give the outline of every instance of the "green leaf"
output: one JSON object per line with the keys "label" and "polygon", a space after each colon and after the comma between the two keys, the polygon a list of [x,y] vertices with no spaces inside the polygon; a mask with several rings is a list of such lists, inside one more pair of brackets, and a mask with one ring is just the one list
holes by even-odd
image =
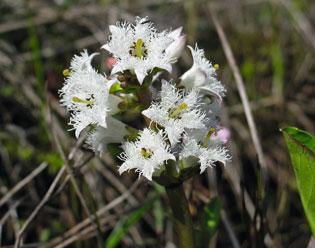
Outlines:
{"label": "green leaf", "polygon": [[298,187],[305,213],[310,225],[313,235],[315,235],[315,139],[312,135],[305,131],[293,127],[289,127],[282,130],[287,144],[297,180]]}
{"label": "green leaf", "polygon": [[52,152],[48,153],[45,153],[39,154],[39,159],[43,161],[47,161],[50,166],[49,167],[49,173],[54,174],[63,166],[64,162],[58,153]]}
{"label": "green leaf", "polygon": [[221,203],[217,197],[216,197],[206,206],[204,210],[205,214],[205,226],[208,231],[213,235],[216,231],[217,230],[220,218]]}
{"label": "green leaf", "polygon": [[147,211],[151,209],[152,205],[156,199],[155,196],[154,198],[147,201],[144,205],[133,212],[130,215],[127,219],[124,219],[118,223],[114,229],[110,234],[106,241],[105,247],[108,248],[112,248],[117,247],[122,239],[126,234],[130,228],[131,227],[137,223]]}
{"label": "green leaf", "polygon": [[209,247],[209,243],[211,239],[215,234],[217,231],[220,220],[221,203],[218,197],[214,198],[213,198],[207,206],[205,206],[203,214],[201,215],[199,227],[195,230],[195,232],[197,243],[197,247]]}
{"label": "green leaf", "polygon": [[123,151],[121,147],[120,148],[120,144],[114,143],[110,143],[106,145],[108,146],[107,147],[108,151],[112,157],[116,159]]}
{"label": "green leaf", "polygon": [[162,233],[164,225],[164,219],[165,215],[164,214],[164,210],[160,200],[158,200],[154,202],[153,209],[153,213],[155,221],[155,226],[157,233]]}
{"label": "green leaf", "polygon": [[45,228],[46,229],[41,230],[39,239],[40,239],[41,242],[47,242],[49,240],[50,236],[50,234],[51,234],[49,229]]}

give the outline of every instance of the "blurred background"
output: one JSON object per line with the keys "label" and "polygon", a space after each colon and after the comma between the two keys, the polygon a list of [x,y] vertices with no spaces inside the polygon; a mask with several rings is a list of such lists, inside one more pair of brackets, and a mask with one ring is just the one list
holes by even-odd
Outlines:
{"label": "blurred background", "polygon": [[[222,116],[222,125],[230,131],[228,145],[233,157],[232,162],[224,168],[218,167],[188,181],[185,185],[197,231],[205,220],[212,221],[206,234],[200,234],[201,247],[306,247],[311,235],[302,207],[289,157],[280,128],[286,126],[296,126],[314,134],[315,100],[315,2],[311,0],[252,0],[188,1],[100,0],[0,0],[0,246],[11,247],[24,225],[22,247],[98,247],[138,247],[176,247],[166,198],[161,188],[132,174],[118,176],[116,163],[108,156],[98,158],[75,140],[73,131],[68,132],[69,115],[59,104],[58,92],[63,82],[62,70],[69,67],[72,56],[86,48],[90,52],[101,52],[100,56],[93,62],[100,71],[109,72],[108,54],[99,48],[108,40],[108,25],[120,20],[133,21],[135,16],[149,16],[158,30],[181,27],[187,35],[187,44],[194,45],[196,41],[200,47],[205,49],[207,58],[220,66],[218,71],[219,77],[227,89]],[[210,7],[225,32],[244,82],[266,162],[266,167],[262,168],[259,164],[236,84],[209,12]],[[192,63],[189,50],[185,49],[173,73],[172,78],[180,76]],[[79,188],[73,187],[66,173],[59,173],[65,162],[56,141],[57,136]],[[26,220],[38,205],[56,177],[57,183],[48,200],[28,224]],[[86,211],[86,207],[93,213],[98,213],[96,221],[91,222]]]}

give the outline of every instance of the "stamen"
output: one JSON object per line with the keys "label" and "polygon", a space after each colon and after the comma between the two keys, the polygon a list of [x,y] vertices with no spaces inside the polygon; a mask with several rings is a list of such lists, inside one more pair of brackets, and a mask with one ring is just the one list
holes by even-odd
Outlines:
{"label": "stamen", "polygon": [[70,70],[68,69],[64,69],[63,72],[64,77],[69,77],[71,74]]}
{"label": "stamen", "polygon": [[136,55],[138,58],[142,58],[143,54],[142,48],[143,48],[144,43],[142,39],[138,39],[136,42],[135,51]]}
{"label": "stamen", "polygon": [[214,64],[214,69],[217,70],[219,69],[219,64]]}
{"label": "stamen", "polygon": [[169,116],[169,117],[174,119],[178,118],[183,111],[188,108],[188,105],[184,102],[182,103],[178,106],[178,107],[173,110],[170,111]]}
{"label": "stamen", "polygon": [[216,129],[212,127],[211,127],[208,132],[203,142],[203,146],[206,147],[207,147],[207,145],[212,135],[212,134],[216,132]]}
{"label": "stamen", "polygon": [[149,149],[143,148],[142,147],[140,152],[142,156],[146,159],[148,159],[152,157],[153,153],[153,151]]}
{"label": "stamen", "polygon": [[130,46],[129,54],[132,56],[139,58],[146,57],[147,57],[147,52],[148,52],[146,48],[143,40],[141,39],[139,39],[135,42],[133,42],[132,46]]}
{"label": "stamen", "polygon": [[92,94],[91,98],[85,100],[78,97],[74,96],[72,99],[73,102],[78,103],[86,104],[88,106],[86,107],[91,107],[93,106],[95,102],[93,95]]}

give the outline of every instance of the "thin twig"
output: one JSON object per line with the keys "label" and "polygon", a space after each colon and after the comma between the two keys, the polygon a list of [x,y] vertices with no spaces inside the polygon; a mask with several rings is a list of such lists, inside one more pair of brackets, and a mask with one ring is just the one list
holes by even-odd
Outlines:
{"label": "thin twig", "polygon": [[[59,181],[63,175],[66,170],[66,168],[64,164],[54,179],[48,190],[43,198],[33,211],[31,214],[24,223],[20,230],[15,242],[14,247],[14,248],[18,248],[20,247],[21,239],[23,236],[27,228],[39,212],[44,205],[48,202],[52,195],[54,190],[56,187]],[[84,139],[79,138],[75,146],[70,153],[74,155],[75,154],[71,152],[74,150],[77,150],[77,146],[78,147],[83,143]],[[70,158],[70,154],[68,158],[69,160]]]}
{"label": "thin twig", "polygon": [[272,0],[272,2],[275,2],[285,7],[285,8],[289,13],[294,21],[296,25],[293,26],[295,26],[297,30],[311,47],[315,52],[315,32],[311,24],[307,18],[299,11],[293,7],[292,2],[293,1],[283,0]]}
{"label": "thin twig", "polygon": [[[84,167],[94,156],[94,154],[90,154],[86,159],[84,159],[82,163],[77,165],[73,166],[74,171],[75,170],[74,174],[76,174],[76,170],[77,172],[79,169],[80,173],[83,166]],[[53,196],[54,198],[57,195],[62,191],[69,181],[71,176],[67,175],[63,182],[61,184],[55,192]]]}
{"label": "thin twig", "polygon": [[[271,107],[276,105],[279,104],[279,100],[276,98],[272,96],[270,97],[268,97],[262,98],[256,101],[253,101],[249,102],[251,110],[253,111],[258,110],[262,108]],[[242,105],[243,104],[239,104],[229,107],[228,112],[231,114],[242,114],[244,113],[244,109]]]}
{"label": "thin twig", "polygon": [[[63,241],[59,244],[54,247],[55,248],[61,248],[69,246],[72,243],[78,240],[80,240],[90,238],[96,235],[98,231],[97,230],[94,225],[93,226],[89,226],[79,231],[79,233],[77,233],[69,237]],[[111,228],[111,226],[105,226],[107,227],[103,226],[110,221],[112,221],[119,218],[119,216],[110,216],[103,218],[101,221],[101,226],[102,224],[101,230],[104,232]]]}
{"label": "thin twig", "polygon": [[9,209],[5,214],[0,220],[0,247],[3,247],[1,246],[2,240],[2,230],[3,226],[7,220],[10,216],[11,214],[11,209],[16,209],[20,204],[22,200],[21,199],[17,201],[12,205],[11,205]]}
{"label": "thin twig", "polygon": [[66,169],[66,168],[64,165],[59,171],[57,175],[50,186],[44,197],[41,201],[36,207],[31,214],[24,223],[19,232],[14,245],[14,248],[18,248],[20,247],[21,239],[24,233],[29,225],[33,220],[44,205],[47,203],[55,188],[62,176]]}
{"label": "thin twig", "polygon": [[220,213],[223,224],[231,241],[232,245],[233,248],[240,248],[241,246],[232,227],[231,224],[228,219],[227,216],[226,212],[223,210],[221,210],[221,213]]}
{"label": "thin twig", "polygon": [[0,199],[0,207],[6,203],[10,198],[27,184],[35,177],[40,173],[46,168],[48,164],[45,162],[43,162],[27,176],[18,183],[10,190]]}
{"label": "thin twig", "polygon": [[[142,180],[138,180],[126,191],[118,197],[112,201],[108,203],[108,204],[97,211],[95,216],[92,216],[94,219],[96,215],[99,218],[107,212],[115,207],[122,202],[130,197],[131,193],[139,186]],[[43,245],[41,248],[55,247],[58,244],[73,235],[77,233],[82,229],[91,224],[91,220],[88,218],[86,219],[75,226],[73,227],[62,235],[62,237],[58,237],[54,239],[48,244]]]}
{"label": "thin twig", "polygon": [[64,161],[65,166],[71,182],[80,201],[86,213],[90,219],[97,229],[99,233],[98,238],[98,246],[101,247],[101,232],[99,223],[97,218],[92,218],[92,214],[89,209],[87,203],[84,198],[83,194],[81,192],[75,177],[73,173],[73,171],[69,164],[69,161],[66,156],[62,148],[59,140],[56,134],[56,132],[54,132],[54,124],[53,126],[53,135],[55,143],[59,152],[61,156]]}
{"label": "thin twig", "polygon": [[212,10],[210,5],[208,5],[208,10],[217,32],[223,48],[224,52],[234,76],[244,109],[245,115],[249,126],[251,137],[253,141],[255,149],[257,153],[259,162],[263,170],[264,177],[266,178],[267,176],[266,172],[267,168],[260,140],[258,136],[256,125],[253,118],[245,88],[244,83],[237,65],[232,51],[223,29],[216,15]]}

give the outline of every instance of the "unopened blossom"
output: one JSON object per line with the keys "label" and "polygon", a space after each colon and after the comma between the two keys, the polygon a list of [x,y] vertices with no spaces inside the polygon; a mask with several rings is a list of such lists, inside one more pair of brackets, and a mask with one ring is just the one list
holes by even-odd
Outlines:
{"label": "unopened blossom", "polygon": [[200,173],[204,172],[206,168],[215,166],[215,162],[220,162],[225,165],[227,161],[229,161],[231,158],[226,148],[222,146],[218,145],[211,145],[207,147],[204,147],[199,144],[196,140],[192,139],[188,139],[184,145],[179,157],[181,158],[179,159],[184,159],[190,157],[194,157],[198,158],[200,165]]}
{"label": "unopened blossom", "polygon": [[105,63],[107,67],[107,68],[111,70],[116,63],[116,59],[112,57],[108,57],[105,62]]}
{"label": "unopened blossom", "polygon": [[152,23],[146,18],[141,18],[137,17],[135,24],[132,24],[124,22],[108,26],[111,33],[109,42],[102,46],[102,47],[112,54],[117,61],[112,70],[112,74],[129,70],[133,73],[135,73],[140,84],[142,84],[144,79],[151,70],[155,68],[159,68],[164,69],[170,72],[172,68],[171,65],[172,60],[169,54],[165,51],[174,40],[169,35],[168,31],[157,32]]}
{"label": "unopened blossom", "polygon": [[187,89],[198,88],[202,92],[206,94],[214,95],[221,101],[223,96],[225,95],[225,88],[217,78],[216,69],[209,60],[207,60],[204,54],[204,49],[199,49],[196,44],[195,48],[188,46],[191,52],[193,59],[193,63],[192,67],[181,76],[181,80],[180,85],[184,86]]}
{"label": "unopened blossom", "polygon": [[173,42],[166,48],[165,52],[172,62],[176,62],[177,60],[180,56],[185,46],[186,40],[186,35],[182,35],[181,33],[182,31],[182,27],[179,27],[168,34],[168,38],[169,37],[173,39]]}
{"label": "unopened blossom", "polygon": [[205,119],[205,114],[201,112],[199,108],[198,97],[198,92],[194,89],[187,94],[182,91],[178,91],[173,85],[166,81],[162,81],[162,88],[160,94],[160,101],[153,102],[150,107],[142,112],[143,115],[149,118],[160,126],[164,128],[170,142],[172,146],[179,142],[181,136],[186,130],[195,129],[201,129],[205,127],[204,123]]}
{"label": "unopened blossom", "polygon": [[229,140],[231,136],[231,134],[230,129],[229,129],[225,127],[218,127],[218,130],[211,135],[210,139],[213,141],[219,140],[220,141],[223,143],[227,143]]}
{"label": "unopened blossom", "polygon": [[90,148],[97,153],[102,154],[102,153],[107,151],[107,145],[113,143],[122,143],[124,140],[124,138],[128,133],[126,126],[124,123],[112,117],[107,117],[106,122],[107,126],[106,128],[99,126],[98,126],[93,130],[90,132],[86,141]]}
{"label": "unopened blossom", "polygon": [[138,139],[134,142],[127,142],[123,143],[122,147],[124,151],[120,157],[124,162],[122,164],[119,168],[119,174],[129,170],[134,169],[149,180],[152,180],[153,173],[157,170],[168,160],[175,160],[174,155],[170,153],[170,147],[165,143],[165,139],[161,132],[156,133],[152,130],[145,128],[139,135]]}
{"label": "unopened blossom", "polygon": [[79,55],[75,55],[71,62],[70,70],[65,72],[66,78],[64,85],[60,91],[61,100],[59,101],[71,112],[70,123],[75,131],[76,137],[78,137],[83,129],[89,125],[94,124],[105,128],[107,127],[106,118],[115,106],[117,99],[109,97],[109,88],[115,80],[108,81],[105,76],[97,72],[91,65],[91,60],[96,54],[89,55],[86,50]]}

